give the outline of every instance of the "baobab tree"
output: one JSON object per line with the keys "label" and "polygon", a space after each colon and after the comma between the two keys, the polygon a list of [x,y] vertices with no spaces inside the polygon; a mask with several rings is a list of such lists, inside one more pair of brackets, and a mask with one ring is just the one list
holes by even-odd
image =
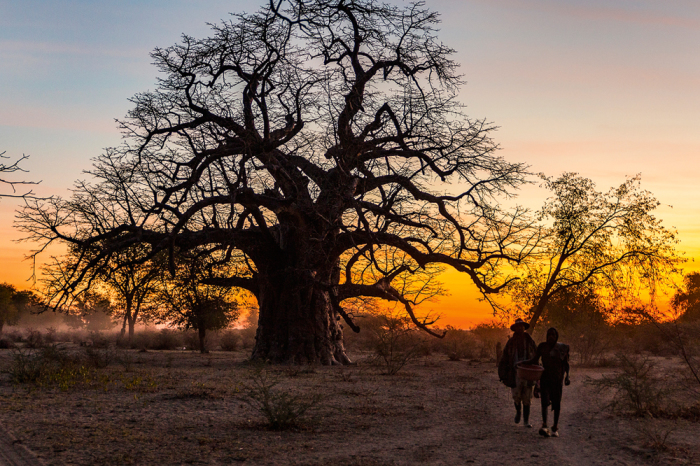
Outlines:
{"label": "baobab tree", "polygon": [[176,251],[194,249],[215,261],[232,263],[233,274],[208,279],[206,283],[245,289],[254,295],[259,305],[259,322],[253,357],[278,362],[346,363],[342,321],[357,332],[357,325],[343,308],[343,301],[366,296],[399,303],[416,326],[432,334],[429,321],[416,315],[415,303],[436,290],[435,272],[449,266],[468,276],[484,294],[498,291],[509,280],[498,272],[500,262],[521,259],[510,247],[526,231],[515,216],[498,211],[498,203],[524,181],[524,165],[503,160],[490,136],[495,127],[484,120],[468,119],[456,97],[462,82],[450,49],[436,38],[438,15],[418,3],[400,7],[364,0],[273,1],[256,13],[235,15],[232,20],[212,26],[212,36],[200,40],[185,35],[179,45],[156,49],[151,55],[161,73],[156,90],[133,96],[133,108],[121,123],[126,142],[99,157],[91,173],[95,181],[79,185],[73,197],[33,203],[20,214],[19,226],[43,247],[56,241],[99,250],[75,264],[75,280],[86,280],[122,249],[144,244],[153,255],[167,250],[173,272]]}

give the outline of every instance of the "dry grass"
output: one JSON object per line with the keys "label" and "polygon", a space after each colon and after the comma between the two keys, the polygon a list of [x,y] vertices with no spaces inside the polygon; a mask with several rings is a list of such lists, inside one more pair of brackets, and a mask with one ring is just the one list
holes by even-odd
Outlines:
{"label": "dry grass", "polygon": [[[401,464],[516,464],[532,459],[531,454],[545,447],[534,431],[513,426],[509,390],[498,383],[493,362],[452,361],[440,353],[410,361],[394,376],[383,375],[384,368],[369,364],[372,353],[353,353],[358,365],[343,367],[265,367],[274,384],[266,387],[272,395],[284,393],[292,399],[302,401],[315,394],[323,397],[306,419],[302,416],[281,430],[276,430],[261,408],[249,404],[251,394],[245,390],[256,381],[243,352],[214,352],[206,356],[187,351],[118,350],[109,362],[90,365],[89,381],[65,387],[29,383],[11,384],[9,372],[0,373],[0,421],[24,443],[51,464],[231,464],[244,461],[248,464],[348,465]],[[598,412],[592,390],[581,383],[585,373],[597,378],[601,369],[575,369],[574,383],[565,389],[561,441],[573,448],[578,444],[589,459],[605,462],[611,454],[631,464],[645,463],[625,446],[632,444],[643,446],[649,441],[631,427],[621,431],[616,420]],[[697,449],[698,424],[680,419],[677,429],[664,443],[670,447],[653,460]],[[0,350],[0,369],[9,370],[13,363],[12,350]],[[87,366],[86,349],[75,345],[67,349]],[[554,451],[552,460],[569,461]],[[538,408],[533,410],[533,422],[539,422]],[[504,451],[504,442],[515,447]]]}

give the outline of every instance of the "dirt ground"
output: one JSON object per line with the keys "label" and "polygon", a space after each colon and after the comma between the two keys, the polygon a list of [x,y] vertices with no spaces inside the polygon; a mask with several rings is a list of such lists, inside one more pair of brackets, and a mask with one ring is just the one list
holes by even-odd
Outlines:
{"label": "dirt ground", "polygon": [[[700,423],[687,421],[639,421],[611,415],[600,409],[603,402],[584,381],[615,369],[572,368],[571,385],[565,388],[559,438],[541,438],[536,432],[541,420],[539,400],[533,400],[532,429],[514,424],[510,390],[498,382],[494,362],[450,361],[443,355],[433,355],[412,362],[394,376],[382,375],[383,368],[367,363],[360,354],[358,365],[343,367],[279,367],[266,369],[281,382],[273,389],[323,396],[315,411],[300,427],[282,431],[267,429],[264,417],[246,402],[254,368],[245,363],[246,352],[216,352],[206,355],[181,351],[121,351],[113,363],[97,371],[90,384],[60,388],[11,385],[8,371],[14,350],[0,350],[0,423],[48,465],[184,464],[334,465],[397,465],[420,464],[447,465],[477,464],[482,465],[527,464],[586,465],[700,464]],[[654,440],[671,430],[663,448],[654,448]]]}

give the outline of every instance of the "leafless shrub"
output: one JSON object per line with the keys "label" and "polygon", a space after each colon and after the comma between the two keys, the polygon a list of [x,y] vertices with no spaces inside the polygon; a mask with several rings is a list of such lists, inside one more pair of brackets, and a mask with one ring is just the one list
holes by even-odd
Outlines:
{"label": "leafless shrub", "polygon": [[248,382],[242,386],[242,400],[263,415],[269,428],[276,430],[286,430],[299,425],[301,421],[308,418],[312,411],[317,408],[322,399],[321,394],[295,394],[288,390],[276,388],[280,381],[279,376],[271,373],[266,369],[259,367],[251,372]]}
{"label": "leafless shrub", "polygon": [[394,375],[400,371],[409,361],[419,356],[420,352],[420,341],[416,336],[417,330],[411,327],[408,317],[393,315],[382,316],[383,324],[374,330],[376,339],[375,356],[375,362],[381,365],[383,365],[388,375]]}
{"label": "leafless shrub", "polygon": [[90,347],[85,347],[83,351],[85,363],[89,366],[95,368],[105,368],[118,359],[116,351],[114,347],[106,346],[92,346]]}
{"label": "leafless shrub", "polygon": [[41,331],[35,329],[29,328],[26,333],[25,343],[26,347],[34,349],[43,347],[45,343],[44,341],[44,337]]}
{"label": "leafless shrub", "polygon": [[655,416],[661,413],[668,392],[663,386],[663,378],[659,376],[655,365],[649,358],[636,356],[631,357],[620,353],[618,359],[621,372],[613,376],[605,376],[598,380],[589,380],[587,381],[601,392],[609,390],[613,392],[613,397],[607,407],[613,412],[620,414],[631,414],[635,416]]}
{"label": "leafless shrub", "polygon": [[5,331],[3,334],[3,338],[4,338],[14,343],[15,343],[23,341],[23,336],[22,334],[19,330],[15,329],[10,331]]}
{"label": "leafless shrub", "polygon": [[666,451],[669,449],[668,440],[669,436],[675,431],[677,427],[675,423],[671,424],[657,420],[645,419],[637,422],[633,423],[632,427],[641,437],[644,443],[644,446],[658,451]]}

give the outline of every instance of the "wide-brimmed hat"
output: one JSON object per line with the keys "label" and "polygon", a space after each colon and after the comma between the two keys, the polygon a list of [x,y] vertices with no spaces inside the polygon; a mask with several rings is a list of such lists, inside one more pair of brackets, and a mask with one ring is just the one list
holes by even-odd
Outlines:
{"label": "wide-brimmed hat", "polygon": [[524,325],[524,329],[527,330],[530,326],[528,323],[519,318],[515,320],[515,322],[510,326],[510,330],[515,331],[515,326],[520,324]]}

